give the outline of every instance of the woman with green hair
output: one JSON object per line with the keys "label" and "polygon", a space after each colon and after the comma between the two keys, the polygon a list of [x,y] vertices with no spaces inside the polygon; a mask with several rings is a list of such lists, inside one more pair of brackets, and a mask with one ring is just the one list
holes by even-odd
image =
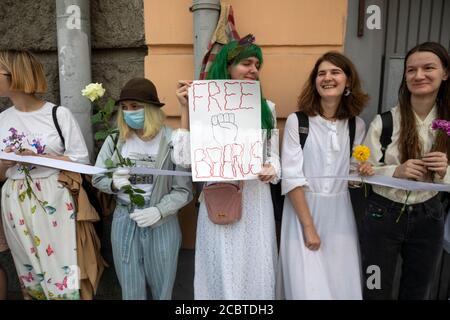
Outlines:
{"label": "woman with green hair", "polygon": [[[270,147],[257,180],[247,180],[243,181],[242,218],[233,224],[219,225],[209,220],[205,201],[201,202],[198,216],[195,258],[194,299],[233,299],[237,300],[248,299],[275,299],[275,271],[277,256],[274,216],[269,183],[276,183],[280,175],[280,168],[278,150],[278,135],[274,134],[276,119],[274,104],[264,98],[261,93],[261,128],[267,131],[268,143]],[[253,43],[254,37],[249,35],[238,42],[234,40],[223,47],[212,65],[206,80],[224,80],[228,79],[257,81],[263,59],[260,47]],[[176,93],[181,109],[181,129],[176,131],[172,137],[174,162],[183,166],[190,166],[189,115],[188,90],[192,81],[179,81]]]}

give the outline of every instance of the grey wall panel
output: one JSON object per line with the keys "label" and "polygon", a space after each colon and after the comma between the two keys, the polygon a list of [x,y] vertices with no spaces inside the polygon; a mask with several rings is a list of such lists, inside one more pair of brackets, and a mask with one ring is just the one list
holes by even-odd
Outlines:
{"label": "grey wall panel", "polygon": [[[387,74],[386,76],[390,79],[394,79],[391,85],[387,87],[386,102],[385,106],[395,106],[398,102],[398,91],[400,84],[400,80],[402,77],[403,71],[403,67],[404,57],[390,57],[387,63]],[[389,110],[391,108],[389,107],[383,109],[383,111]],[[394,81],[397,80],[397,82]]]}
{"label": "grey wall panel", "polygon": [[421,10],[418,23],[419,25],[419,36],[418,43],[424,42],[429,40],[429,33],[431,20],[430,15],[432,3],[432,1],[428,0],[422,0]]}
{"label": "grey wall panel", "polygon": [[444,1],[442,0],[432,0],[431,20],[430,27],[429,36],[429,40],[433,41],[437,41],[436,42],[440,40],[440,34],[442,29],[443,9],[443,5]]}
{"label": "grey wall panel", "polygon": [[409,28],[409,17],[410,17],[409,13],[410,1],[408,0],[400,0],[397,7],[397,21],[395,34],[396,36],[395,50],[394,53],[399,53],[404,52],[407,47],[407,35]]}
{"label": "grey wall panel", "polygon": [[443,8],[442,25],[440,37],[440,43],[441,43],[446,46],[447,46],[450,52],[450,1],[448,0],[447,0],[443,2]]}
{"label": "grey wall panel", "polygon": [[420,43],[427,41],[438,41],[450,51],[450,0],[389,0],[387,8],[386,43],[384,56],[383,87],[380,100],[381,102],[380,111],[385,111],[390,109],[396,104],[398,88],[401,82],[403,58],[411,48]]}
{"label": "grey wall panel", "polygon": [[408,31],[407,29],[408,35],[407,48],[411,48],[412,47],[417,43],[418,39],[419,31],[419,27],[418,23],[419,19],[422,0],[411,0],[410,2],[409,13],[409,20]]}
{"label": "grey wall panel", "polygon": [[[354,63],[358,71],[362,84],[363,90],[369,94],[370,98],[368,105],[363,111],[361,116],[368,125],[378,111],[380,87],[382,76],[383,64],[384,40],[385,18],[384,0],[366,0],[366,8],[370,5],[377,5],[382,9],[381,16],[381,29],[377,29],[369,30],[364,21],[364,34],[361,38],[357,36],[358,24],[358,0],[350,0],[348,10],[346,37],[345,41],[344,52]],[[368,16],[366,13],[366,20]]]}

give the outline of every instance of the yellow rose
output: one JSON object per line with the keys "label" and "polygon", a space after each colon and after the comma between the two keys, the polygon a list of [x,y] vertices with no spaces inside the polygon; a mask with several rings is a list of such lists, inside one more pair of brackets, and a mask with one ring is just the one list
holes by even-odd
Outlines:
{"label": "yellow rose", "polygon": [[82,95],[90,99],[92,102],[100,98],[104,95],[105,91],[105,89],[103,88],[101,83],[91,83],[85,87],[82,91]]}
{"label": "yellow rose", "polygon": [[363,145],[359,145],[355,147],[352,155],[357,161],[364,162],[368,160],[370,155],[370,150],[367,146]]}

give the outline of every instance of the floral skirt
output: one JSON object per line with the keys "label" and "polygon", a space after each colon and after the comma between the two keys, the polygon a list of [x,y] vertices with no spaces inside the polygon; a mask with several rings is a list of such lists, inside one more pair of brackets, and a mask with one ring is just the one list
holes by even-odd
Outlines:
{"label": "floral skirt", "polygon": [[29,294],[35,299],[79,299],[79,274],[77,264],[76,239],[76,217],[73,199],[69,191],[58,182],[58,173],[46,178],[35,178],[28,189],[25,180],[16,180],[8,179],[2,189],[2,215],[5,233],[21,283]]}

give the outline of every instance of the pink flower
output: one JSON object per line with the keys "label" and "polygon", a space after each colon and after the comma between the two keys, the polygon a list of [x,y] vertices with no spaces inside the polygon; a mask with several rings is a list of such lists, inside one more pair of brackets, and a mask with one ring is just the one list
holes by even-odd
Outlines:
{"label": "pink flower", "polygon": [[450,136],[450,121],[438,119],[434,119],[432,123],[432,129],[435,130],[440,130],[444,132],[447,136]]}

